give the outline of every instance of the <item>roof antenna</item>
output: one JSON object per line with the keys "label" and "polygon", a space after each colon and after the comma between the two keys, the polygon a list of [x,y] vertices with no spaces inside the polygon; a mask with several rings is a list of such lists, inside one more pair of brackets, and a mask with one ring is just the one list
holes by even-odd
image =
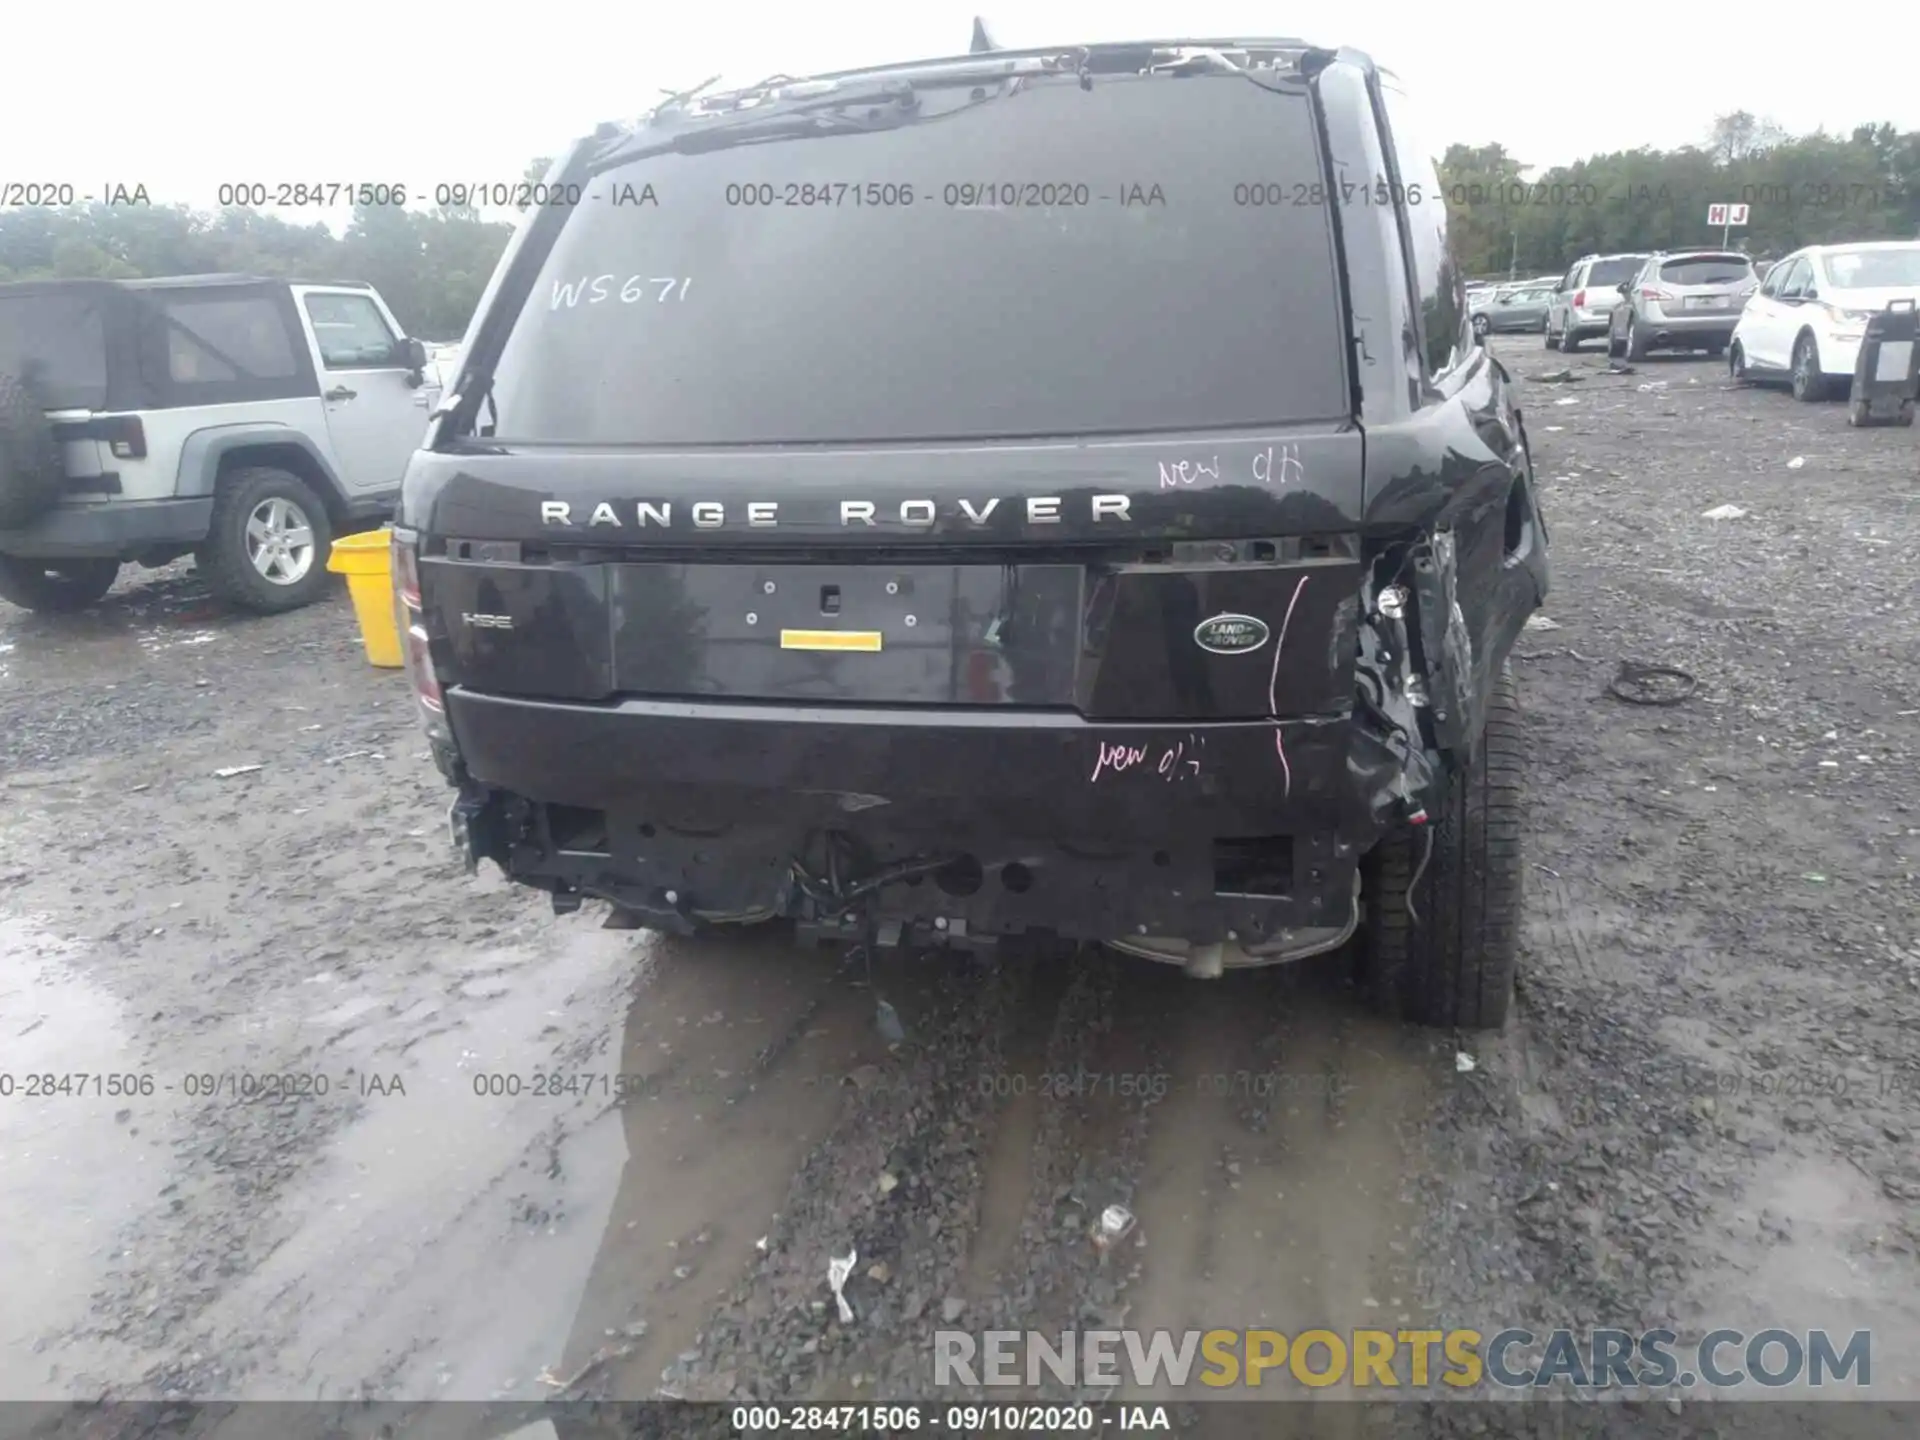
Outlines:
{"label": "roof antenna", "polygon": [[982,17],[976,16],[973,22],[972,35],[969,53],[979,54],[997,51],[1004,48],[991,37]]}

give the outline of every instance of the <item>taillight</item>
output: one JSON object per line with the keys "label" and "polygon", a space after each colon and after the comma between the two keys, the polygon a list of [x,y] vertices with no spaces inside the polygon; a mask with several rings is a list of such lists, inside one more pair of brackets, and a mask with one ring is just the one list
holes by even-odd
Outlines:
{"label": "taillight", "polygon": [[1573,302],[1575,308],[1586,308],[1586,293],[1583,288],[1575,294]]}
{"label": "taillight", "polygon": [[416,623],[409,626],[407,633],[406,657],[416,696],[422,706],[435,714],[444,714],[444,703],[440,685],[433,671],[428,634],[423,624]]}
{"label": "taillight", "polygon": [[396,593],[403,606],[414,612],[421,611],[422,603],[418,572],[416,543],[410,532],[395,530],[392,547],[392,570]]}
{"label": "taillight", "polygon": [[428,633],[424,623],[423,602],[417,560],[417,537],[414,532],[396,526],[392,533],[392,569],[395,597],[396,620],[403,632],[405,669],[417,700],[425,710],[436,716],[444,714],[444,699],[432,660]]}
{"label": "taillight", "polygon": [[1673,301],[1676,297],[1670,293],[1663,290],[1651,288],[1642,288],[1639,293],[1641,299],[1651,301],[1664,303]]}
{"label": "taillight", "polygon": [[144,459],[148,453],[143,424],[139,416],[106,416],[94,421],[94,432],[98,438],[106,443],[114,457],[122,459]]}

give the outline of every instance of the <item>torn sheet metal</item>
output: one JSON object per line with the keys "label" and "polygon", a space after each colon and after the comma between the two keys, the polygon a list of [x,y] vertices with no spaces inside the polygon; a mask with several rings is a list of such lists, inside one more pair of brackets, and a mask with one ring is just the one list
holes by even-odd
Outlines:
{"label": "torn sheet metal", "polygon": [[1450,530],[1439,530],[1413,550],[1413,604],[1418,626],[1426,705],[1430,710],[1437,746],[1455,756],[1465,754],[1473,736],[1474,660],[1472,639],[1458,597],[1458,569],[1454,536]]}
{"label": "torn sheet metal", "polygon": [[1433,796],[1437,770],[1422,731],[1416,698],[1425,696],[1424,681],[1415,668],[1409,626],[1412,597],[1409,588],[1397,581],[1376,587],[1371,582],[1362,597],[1363,621],[1359,629],[1359,653],[1355,671],[1357,686],[1353,733],[1348,749],[1348,774],[1355,793],[1366,800],[1360,826],[1346,838],[1360,846],[1370,845],[1379,834],[1425,810]]}

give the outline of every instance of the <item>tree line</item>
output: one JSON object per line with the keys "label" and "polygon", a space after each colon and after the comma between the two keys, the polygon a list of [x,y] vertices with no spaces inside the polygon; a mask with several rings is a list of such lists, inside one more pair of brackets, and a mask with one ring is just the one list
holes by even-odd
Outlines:
{"label": "tree line", "polygon": [[[1559,272],[1579,254],[1718,244],[1721,232],[1707,223],[1710,204],[1748,204],[1748,224],[1731,232],[1731,242],[1759,256],[1776,256],[1805,243],[1920,237],[1920,133],[1883,124],[1861,125],[1844,137],[1821,132],[1795,137],[1745,111],[1718,117],[1704,143],[1666,151],[1646,149],[1600,154],[1522,180],[1527,164],[1501,144],[1450,146],[1440,163],[1457,259],[1470,276]],[[182,206],[96,205],[0,210],[0,280],[95,276],[129,277],[222,272],[373,283],[413,335],[436,340],[460,337],[509,235],[510,227],[469,207],[359,206],[340,236],[320,223],[299,224],[243,206],[208,212]],[[543,179],[549,162],[540,158],[524,172],[531,181]]]}
{"label": "tree line", "polygon": [[1718,117],[1705,143],[1666,151],[1644,149],[1600,154],[1521,180],[1526,164],[1500,144],[1450,146],[1439,166],[1448,197],[1451,236],[1461,268],[1470,276],[1561,272],[1581,254],[1642,251],[1721,244],[1722,230],[1708,222],[1710,205],[1747,204],[1747,225],[1730,230],[1727,242],[1758,257],[1776,257],[1806,244],[1886,239],[1920,239],[1920,131],[1901,132],[1889,124],[1860,125],[1845,137],[1824,133],[1794,136],[1746,111]]}
{"label": "tree line", "polygon": [[[318,221],[302,224],[240,205],[207,212],[180,205],[98,204],[0,210],[0,281],[79,277],[128,278],[191,274],[238,273],[296,279],[371,283],[382,293],[409,334],[435,341],[460,339],[512,231],[509,222],[487,219],[470,205],[411,209],[393,205],[358,205],[342,235]],[[551,162],[543,158],[528,164],[525,179],[542,181]]]}

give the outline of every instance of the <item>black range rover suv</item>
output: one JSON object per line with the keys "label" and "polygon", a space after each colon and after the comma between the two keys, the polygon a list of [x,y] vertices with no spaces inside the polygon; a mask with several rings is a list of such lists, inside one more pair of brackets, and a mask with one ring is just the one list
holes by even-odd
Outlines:
{"label": "black range rover suv", "polygon": [[394,556],[412,679],[453,803],[455,843],[571,910],[586,896],[613,903],[609,924],[679,931],[787,918],[812,937],[984,946],[1010,936],[1107,944],[1211,974],[1353,946],[1375,995],[1398,1015],[1433,1024],[1498,1027],[1510,1005],[1521,892],[1519,732],[1507,652],[1547,589],[1547,541],[1509,375],[1473,339],[1436,173],[1395,79],[1361,54],[1290,41],[1202,40],[980,53],[671,102],[634,128],[604,127],[557,162],[488,284],[453,384],[405,481]]}

